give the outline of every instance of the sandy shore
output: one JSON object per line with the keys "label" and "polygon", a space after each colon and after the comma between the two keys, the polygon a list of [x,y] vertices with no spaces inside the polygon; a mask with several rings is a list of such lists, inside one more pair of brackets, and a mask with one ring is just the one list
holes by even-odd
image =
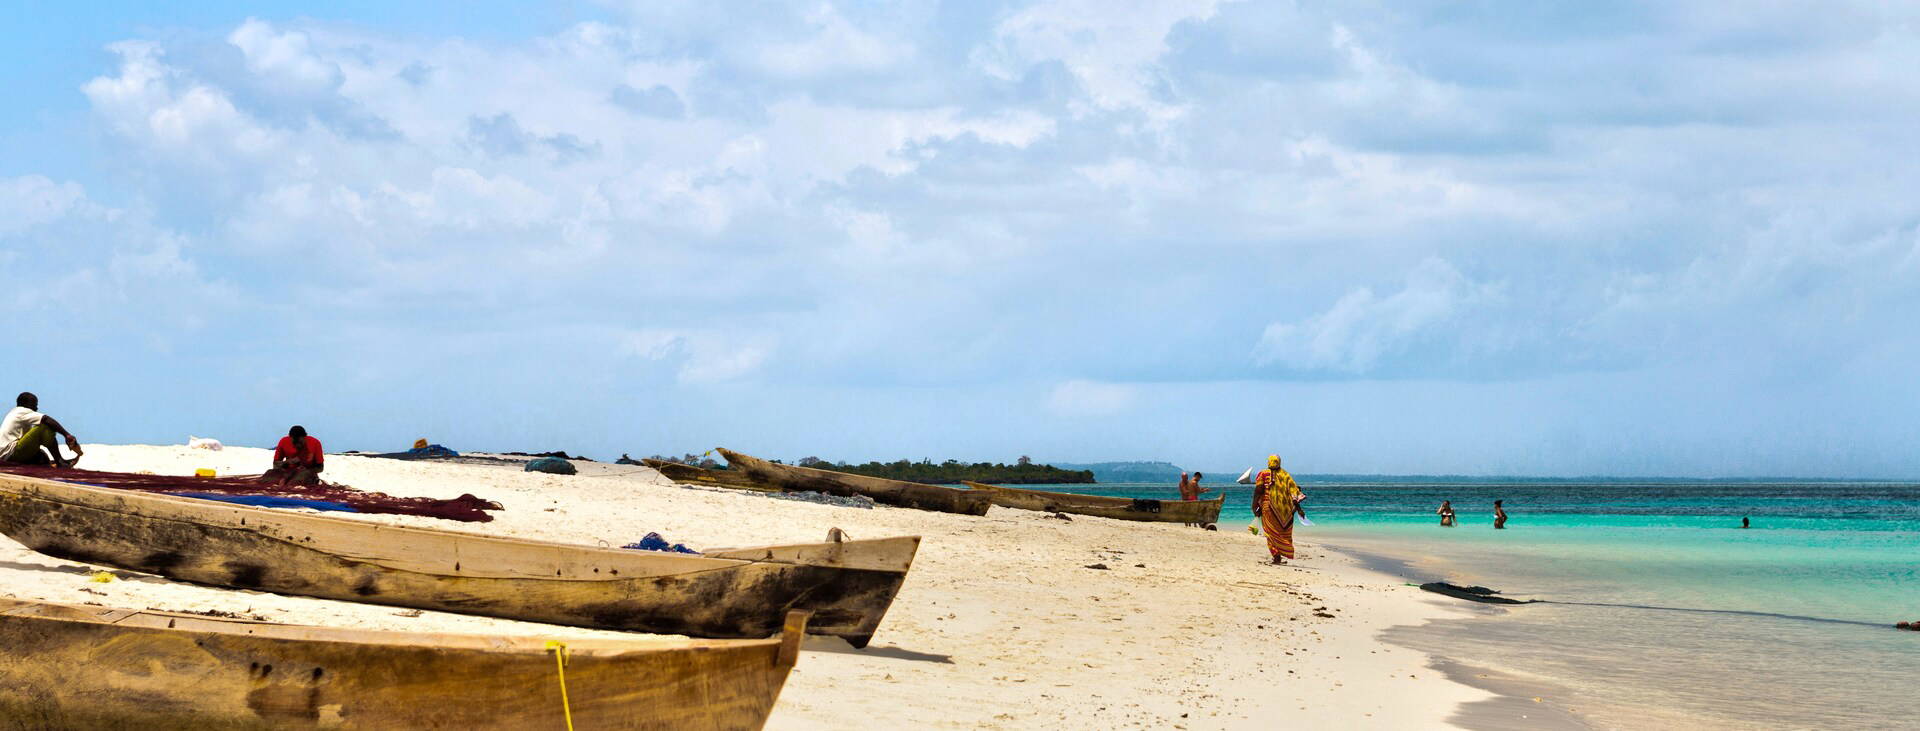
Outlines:
{"label": "sandy shore", "polygon": [[[328,456],[328,479],[396,495],[448,497],[471,493],[506,506],[490,524],[461,523],[405,516],[351,516],[366,520],[596,545],[630,543],[652,530],[697,549],[820,540],[834,526],[857,538],[915,534],[926,537],[909,579],[870,648],[854,650],[838,639],[812,638],[773,715],[768,728],[1268,728],[1286,725],[1401,728],[1441,727],[1462,703],[1489,700],[1493,694],[1448,680],[1421,653],[1380,642],[1382,630],[1466,611],[1314,544],[1307,532],[1298,566],[1268,567],[1262,541],[1234,525],[1216,533],[1178,526],[1075,517],[1070,523],[1032,512],[996,508],[982,518],[883,507],[865,510],[779,500],[744,492],[675,486],[648,468],[582,463],[580,476],[551,476],[504,467]],[[198,587],[126,571],[107,584],[88,580],[95,568],[40,556],[0,536],[0,596],[136,608],[231,611],[275,621],[402,630],[576,636],[610,633],[430,612],[408,618],[394,608]],[[92,445],[83,464],[92,469],[188,474],[202,466],[228,473],[258,473],[269,462],[266,450],[232,448],[217,453],[178,447]]]}

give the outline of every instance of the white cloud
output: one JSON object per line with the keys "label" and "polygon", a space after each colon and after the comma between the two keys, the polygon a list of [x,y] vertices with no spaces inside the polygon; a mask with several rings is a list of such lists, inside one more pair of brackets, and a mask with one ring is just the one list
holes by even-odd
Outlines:
{"label": "white cloud", "polygon": [[676,379],[680,384],[695,385],[724,383],[743,379],[759,371],[772,353],[772,349],[765,339],[730,332],[663,329],[647,329],[626,334],[623,346],[628,354],[650,361],[677,361]]}
{"label": "white cloud", "polygon": [[802,39],[766,44],[757,54],[757,62],[764,70],[779,76],[807,77],[836,71],[871,71],[884,69],[907,60],[913,53],[911,46],[899,40],[867,32],[855,26],[830,4],[821,3],[806,14],[805,22],[810,35]]}
{"label": "white cloud", "polygon": [[1499,288],[1470,281],[1442,259],[1428,259],[1407,273],[1403,289],[1385,297],[1375,295],[1371,288],[1361,287],[1348,292],[1324,312],[1299,322],[1269,324],[1256,348],[1256,358],[1263,364],[1280,364],[1293,369],[1367,373],[1384,357],[1409,348],[1421,341],[1454,340],[1473,337],[1464,333],[1463,316],[1472,310],[1498,301]]}
{"label": "white cloud", "polygon": [[85,201],[85,193],[79,184],[71,182],[57,183],[41,175],[27,175],[13,178],[0,178],[0,236],[17,233],[57,220]]}
{"label": "white cloud", "polygon": [[296,31],[278,32],[270,24],[250,18],[229,34],[227,40],[243,52],[247,69],[279,84],[288,85],[307,92],[332,90],[341,82],[343,75],[339,65],[319,58],[313,52],[308,34]]}
{"label": "white cloud", "polygon": [[1167,49],[1166,34],[1179,23],[1209,18],[1219,3],[1215,0],[1183,0],[1176,2],[1115,3],[1098,0],[1057,0],[1036,3],[1010,14],[997,25],[993,42],[977,49],[973,61],[993,75],[1010,80],[1022,78],[1035,64],[1052,61],[1063,63],[1085,89],[1092,107],[1103,110],[1138,110],[1157,121],[1168,121],[1180,115],[1180,105],[1162,98],[1158,90],[1166,82],[1158,62]]}
{"label": "white cloud", "polygon": [[1075,379],[1059,383],[1050,392],[1046,401],[1047,410],[1057,415],[1078,417],[1111,416],[1125,411],[1133,405],[1138,393],[1138,387],[1129,384],[1111,383]]}

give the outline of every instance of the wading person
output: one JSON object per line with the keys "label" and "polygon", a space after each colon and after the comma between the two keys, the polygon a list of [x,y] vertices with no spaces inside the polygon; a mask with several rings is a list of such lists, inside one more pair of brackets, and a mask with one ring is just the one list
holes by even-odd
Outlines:
{"label": "wading person", "polygon": [[[16,399],[16,407],[9,411],[0,422],[0,463],[43,466],[50,465],[60,468],[72,467],[83,453],[76,437],[68,431],[53,417],[38,412],[39,403],[36,395],[30,392],[21,392]],[[62,456],[57,437],[63,437],[74,455],[70,461]]]}
{"label": "wading person", "polygon": [[1273,564],[1281,564],[1295,556],[1292,534],[1295,517],[1304,496],[1291,476],[1281,468],[1281,460],[1276,454],[1268,457],[1268,469],[1260,472],[1255,481],[1252,510],[1259,517]]}
{"label": "wading person", "polygon": [[1495,500],[1494,504],[1495,518],[1493,527],[1496,529],[1504,529],[1507,519],[1507,515],[1502,506],[1502,500]]}
{"label": "wading person", "polygon": [[1444,527],[1454,527],[1456,524],[1456,514],[1449,501],[1443,501],[1443,503],[1436,512],[1440,519],[1440,525]]}
{"label": "wading person", "polygon": [[285,485],[313,486],[319,484],[319,474],[324,470],[324,455],[320,441],[308,435],[303,426],[296,425],[291,428],[287,436],[281,439],[275,449],[273,467],[259,478],[261,482]]}

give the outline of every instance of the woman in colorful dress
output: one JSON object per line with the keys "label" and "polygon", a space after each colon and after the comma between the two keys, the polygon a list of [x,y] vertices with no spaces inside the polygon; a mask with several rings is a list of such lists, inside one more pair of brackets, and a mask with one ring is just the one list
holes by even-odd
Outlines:
{"label": "woman in colorful dress", "polygon": [[1281,468],[1281,458],[1271,454],[1268,459],[1268,468],[1256,476],[1252,510],[1260,519],[1273,564],[1284,564],[1285,560],[1294,558],[1295,552],[1292,537],[1295,515],[1304,496],[1290,474]]}

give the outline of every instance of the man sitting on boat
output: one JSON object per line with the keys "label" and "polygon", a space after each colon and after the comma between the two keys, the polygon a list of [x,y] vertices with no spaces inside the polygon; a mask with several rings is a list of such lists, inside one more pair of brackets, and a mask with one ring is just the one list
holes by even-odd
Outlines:
{"label": "man sitting on boat", "polygon": [[[32,392],[21,392],[16,399],[16,407],[7,413],[0,423],[0,462],[24,465],[51,465],[62,468],[71,467],[83,453],[76,437],[52,417],[38,412],[38,398]],[[71,460],[63,458],[56,436],[64,437],[74,456]]]}
{"label": "man sitting on boat", "polygon": [[295,425],[289,431],[288,435],[280,440],[275,449],[273,467],[260,478],[262,482],[286,485],[312,486],[320,484],[319,475],[324,468],[324,453],[320,441],[308,435],[303,426]]}

